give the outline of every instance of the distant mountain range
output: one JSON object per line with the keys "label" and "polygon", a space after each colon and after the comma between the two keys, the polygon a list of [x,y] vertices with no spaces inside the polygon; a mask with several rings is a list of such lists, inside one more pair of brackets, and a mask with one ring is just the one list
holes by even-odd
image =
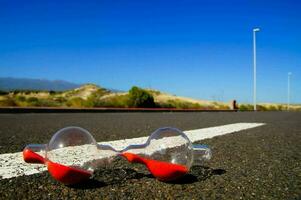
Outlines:
{"label": "distant mountain range", "polygon": [[62,91],[69,90],[77,88],[81,86],[81,84],[78,84],[61,80],[52,80],[40,79],[20,78],[16,78],[7,77],[3,78],[0,78],[0,90],[6,91],[17,90],[42,90],[51,91],[49,90],[58,91]]}

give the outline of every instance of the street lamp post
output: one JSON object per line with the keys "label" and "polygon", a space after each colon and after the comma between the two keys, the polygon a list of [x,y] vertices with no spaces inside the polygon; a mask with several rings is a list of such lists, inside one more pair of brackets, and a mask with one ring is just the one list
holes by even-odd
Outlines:
{"label": "street lamp post", "polygon": [[256,32],[260,31],[260,29],[258,28],[254,28],[253,31],[253,66],[254,72],[253,79],[254,77],[253,84],[254,84],[253,87],[253,97],[254,111],[256,111],[257,110],[256,105]]}
{"label": "street lamp post", "polygon": [[290,80],[292,73],[290,72],[288,72],[288,76],[287,91],[287,109],[289,112],[290,104]]}

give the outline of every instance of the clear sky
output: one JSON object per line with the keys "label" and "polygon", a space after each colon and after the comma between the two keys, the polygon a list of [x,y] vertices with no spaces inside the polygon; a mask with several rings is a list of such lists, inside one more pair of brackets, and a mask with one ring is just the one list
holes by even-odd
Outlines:
{"label": "clear sky", "polygon": [[163,0],[97,0],[93,1],[29,0],[0,0],[0,77],[14,77],[41,78],[53,80],[59,79],[79,83],[92,82],[104,87],[125,90],[134,85],[153,88],[179,95],[203,99],[219,100],[228,101],[235,98],[240,102],[252,102],[253,78],[252,47],[252,28],[258,26],[262,30],[257,34],[258,90],[258,102],[286,102],[287,86],[287,73],[292,71],[292,102],[301,103],[301,1],[295,0],[272,1],[256,0],[219,0],[196,1],[186,0],[173,1]]}

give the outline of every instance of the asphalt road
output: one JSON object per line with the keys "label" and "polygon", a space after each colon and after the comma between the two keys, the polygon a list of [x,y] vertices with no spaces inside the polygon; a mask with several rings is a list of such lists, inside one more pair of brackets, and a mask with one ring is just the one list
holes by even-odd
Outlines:
{"label": "asphalt road", "polygon": [[130,164],[122,159],[118,159],[111,165],[96,172],[94,179],[83,184],[70,187],[63,185],[53,180],[47,172],[28,176],[0,180],[0,199],[114,199],[246,199],[301,199],[301,113],[285,112],[269,112],[207,113],[92,113],[69,114],[65,113],[57,114],[0,114],[0,153],[9,153],[22,151],[23,147],[29,143],[47,143],[56,130],[71,125],[80,126],[90,131],[95,137],[97,141],[107,141],[119,139],[146,136],[159,127],[172,126],[184,130],[189,130],[241,122],[263,122],[267,125],[205,140],[201,142],[211,146],[213,153],[212,160],[204,166],[192,168],[191,172],[177,182],[167,183],[161,182],[153,178],[143,166]]}

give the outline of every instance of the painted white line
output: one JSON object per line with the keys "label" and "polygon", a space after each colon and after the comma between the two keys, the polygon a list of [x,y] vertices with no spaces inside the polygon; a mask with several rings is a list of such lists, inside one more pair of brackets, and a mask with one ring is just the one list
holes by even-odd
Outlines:
{"label": "painted white line", "polygon": [[[25,175],[29,175],[43,172],[48,169],[43,165],[33,164],[24,163],[22,155],[22,151],[17,153],[9,153],[0,155],[0,179],[12,178]],[[264,125],[264,123],[235,123],[221,126],[199,129],[194,130],[184,131],[185,133],[192,142],[196,142],[201,140],[223,135],[244,130]],[[131,144],[143,144],[149,137],[139,137],[141,138],[126,139],[100,143],[101,144],[108,144],[112,145],[115,149],[122,149],[126,147]],[[91,155],[87,154],[82,154],[83,158],[79,162],[85,162],[96,157],[92,152],[94,151],[87,151],[86,147],[82,146],[80,147],[76,147],[80,149],[79,153],[83,151],[92,153]],[[67,159],[67,162],[75,162],[72,156],[68,153],[62,158]],[[175,142],[170,145],[163,147],[158,148],[170,148],[171,146],[180,145]],[[107,155],[102,154],[102,157],[108,157],[112,155],[111,153],[105,154]]]}

